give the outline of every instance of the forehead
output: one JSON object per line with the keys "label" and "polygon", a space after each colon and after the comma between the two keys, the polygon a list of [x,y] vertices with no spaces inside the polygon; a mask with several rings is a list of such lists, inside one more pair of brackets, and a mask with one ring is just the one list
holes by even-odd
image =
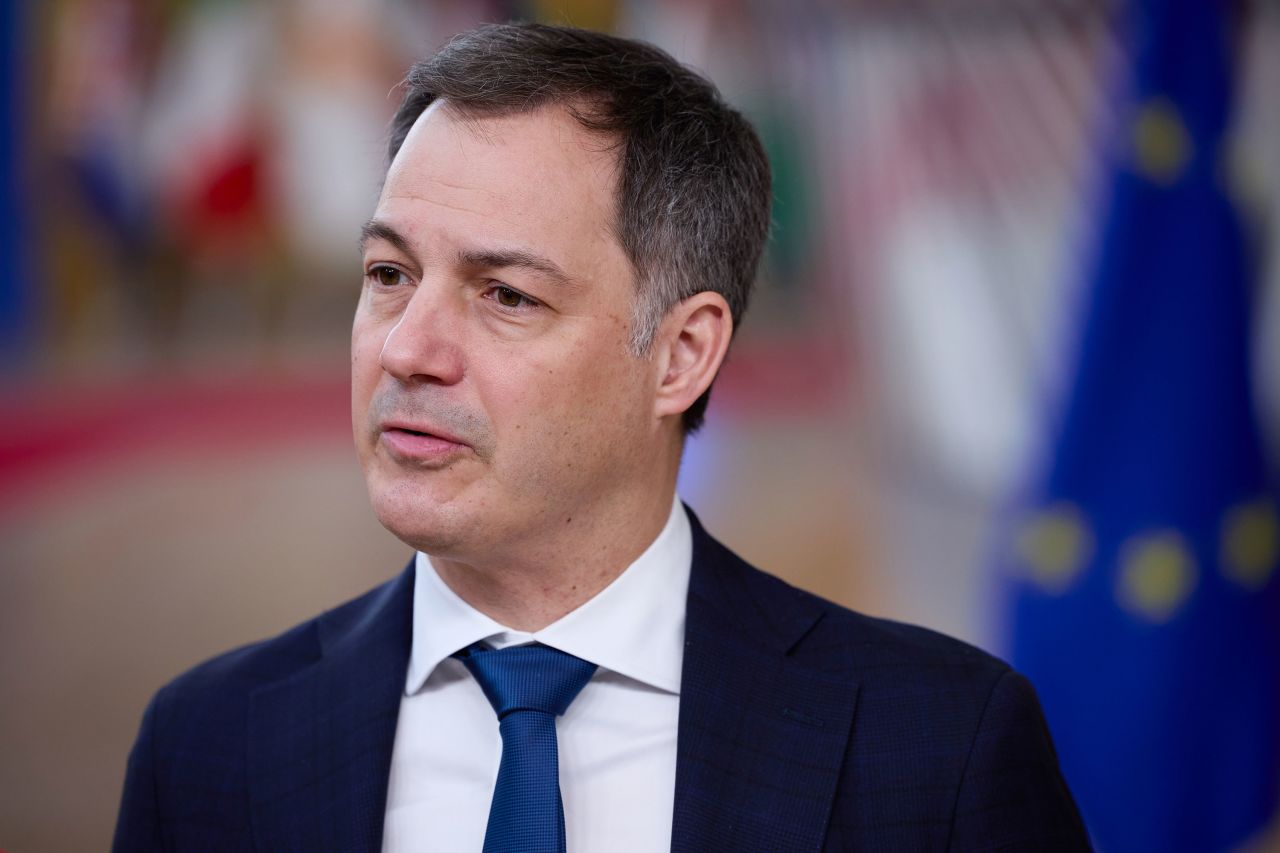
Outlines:
{"label": "forehead", "polygon": [[622,254],[614,232],[618,164],[616,148],[609,138],[587,130],[563,107],[551,106],[527,112],[495,116],[465,115],[446,102],[435,102],[418,118],[389,168],[376,218],[387,220],[414,242],[463,244],[478,241],[526,244],[554,257],[558,263],[587,275],[599,274],[598,267]]}

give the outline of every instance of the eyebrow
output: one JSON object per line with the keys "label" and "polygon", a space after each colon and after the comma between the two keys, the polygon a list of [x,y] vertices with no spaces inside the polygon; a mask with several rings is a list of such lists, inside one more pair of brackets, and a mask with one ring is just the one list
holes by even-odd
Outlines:
{"label": "eyebrow", "polygon": [[471,249],[458,252],[458,259],[463,265],[495,269],[500,268],[516,268],[525,269],[542,275],[561,285],[571,284],[571,277],[558,265],[549,259],[524,250],[493,250]]}
{"label": "eyebrow", "polygon": [[386,223],[371,219],[362,226],[359,242],[359,251],[363,255],[370,240],[382,240],[389,243],[399,251],[407,255],[412,254],[409,242],[402,234]]}
{"label": "eyebrow", "polygon": [[[458,263],[465,266],[495,269],[504,268],[525,269],[542,275],[561,285],[569,285],[574,281],[560,266],[550,259],[525,250],[515,249],[462,249],[457,254]],[[414,253],[408,239],[393,227],[377,220],[370,220],[362,226],[359,247],[362,255],[371,239],[385,241],[404,254],[412,256]]]}

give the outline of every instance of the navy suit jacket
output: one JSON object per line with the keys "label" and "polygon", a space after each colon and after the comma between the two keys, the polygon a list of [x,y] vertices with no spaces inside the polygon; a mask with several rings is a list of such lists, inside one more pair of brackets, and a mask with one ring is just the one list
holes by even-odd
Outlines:
{"label": "navy suit jacket", "polygon": [[[956,850],[1088,850],[1087,837],[1063,777],[1030,683],[1005,664],[974,648],[930,631],[856,614],[786,584],[749,566],[708,535],[691,514],[694,540],[680,704],[672,851]],[[410,647],[413,563],[400,577],[276,638],[228,653],[182,675],[157,693],[147,709],[129,762],[114,851],[379,851],[390,763]]]}

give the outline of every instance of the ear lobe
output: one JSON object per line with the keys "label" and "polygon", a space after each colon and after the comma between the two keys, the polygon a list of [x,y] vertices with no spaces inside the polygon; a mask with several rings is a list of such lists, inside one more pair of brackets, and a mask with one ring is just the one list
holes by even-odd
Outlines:
{"label": "ear lobe", "polygon": [[704,291],[685,299],[670,310],[662,325],[658,343],[664,350],[658,354],[658,363],[662,370],[655,401],[655,414],[660,418],[682,414],[709,388],[724,360],[733,332],[733,320],[728,304],[719,293]]}

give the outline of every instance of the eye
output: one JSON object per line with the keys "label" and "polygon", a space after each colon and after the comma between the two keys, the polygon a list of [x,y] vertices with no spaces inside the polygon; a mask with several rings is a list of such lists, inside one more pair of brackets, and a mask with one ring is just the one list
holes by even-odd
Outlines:
{"label": "eye", "polygon": [[374,284],[384,288],[393,288],[405,283],[406,276],[399,269],[386,265],[379,265],[370,269],[366,275]]}
{"label": "eye", "polygon": [[502,307],[506,309],[516,309],[537,307],[538,303],[518,291],[503,285],[496,285],[489,292],[492,298]]}

